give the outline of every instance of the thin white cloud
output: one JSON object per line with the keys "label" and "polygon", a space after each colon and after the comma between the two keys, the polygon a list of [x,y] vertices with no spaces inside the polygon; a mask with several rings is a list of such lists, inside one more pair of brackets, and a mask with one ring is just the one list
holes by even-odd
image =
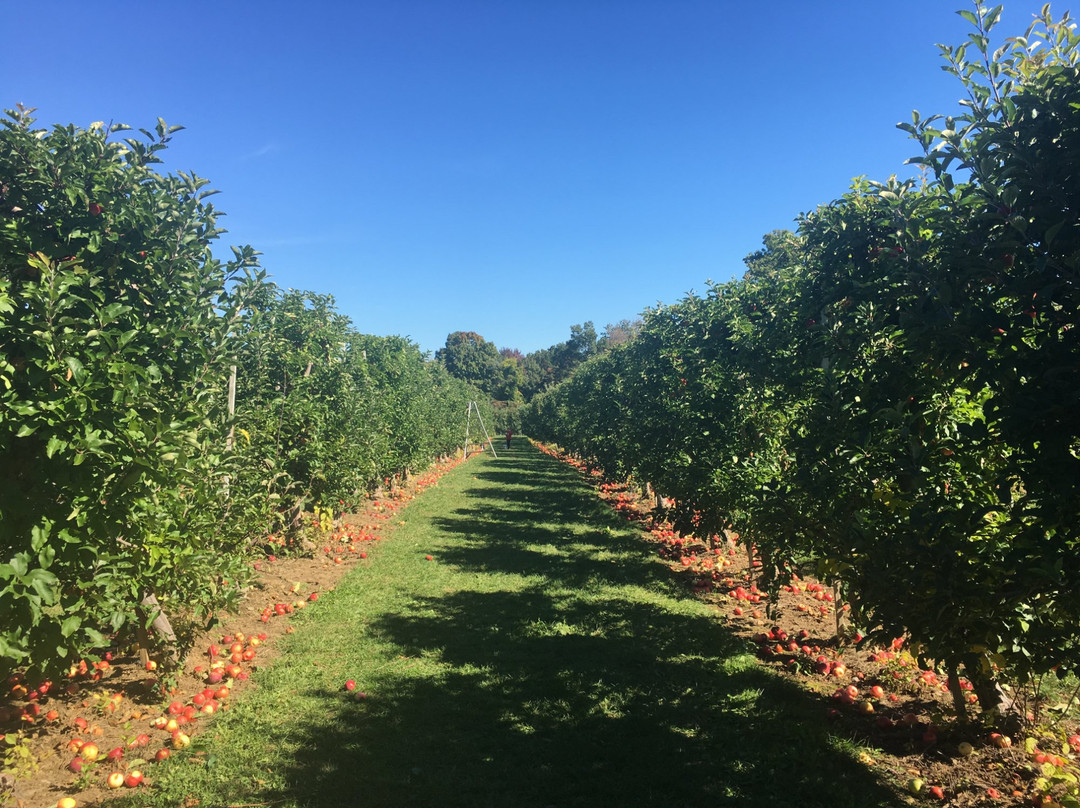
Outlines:
{"label": "thin white cloud", "polygon": [[252,152],[242,155],[240,159],[245,161],[262,157],[279,150],[279,146],[273,142],[269,142]]}

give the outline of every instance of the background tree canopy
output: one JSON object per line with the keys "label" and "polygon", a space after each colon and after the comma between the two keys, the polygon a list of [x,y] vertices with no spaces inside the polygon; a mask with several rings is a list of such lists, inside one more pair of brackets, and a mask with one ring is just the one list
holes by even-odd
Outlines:
{"label": "background tree canopy", "polygon": [[641,319],[624,319],[606,327],[599,336],[592,321],[570,326],[570,337],[563,342],[525,355],[515,348],[499,348],[474,331],[457,331],[447,335],[445,347],[436,352],[435,357],[451,375],[474,385],[490,397],[496,409],[496,429],[519,428],[517,410],[538,394],[570,377],[583,362],[631,339],[641,330]]}

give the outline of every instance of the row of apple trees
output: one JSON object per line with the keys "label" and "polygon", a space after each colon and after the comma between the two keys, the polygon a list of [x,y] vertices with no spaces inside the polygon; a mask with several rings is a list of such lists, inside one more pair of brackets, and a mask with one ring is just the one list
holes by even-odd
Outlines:
{"label": "row of apple trees", "polygon": [[984,709],[999,706],[1001,672],[1020,677],[1080,668],[1080,158],[1080,39],[1069,23],[1045,15],[1026,34],[991,52],[988,37],[1001,9],[962,12],[975,28],[966,44],[943,50],[947,68],[965,87],[964,112],[953,117],[919,117],[901,127],[920,145],[924,181],[856,182],[847,195],[801,217],[797,233],[774,232],[748,261],[745,277],[647,312],[642,333],[629,343],[586,363],[570,380],[534,401],[525,427],[529,435],[556,442],[616,477],[635,479],[674,499],[677,524],[706,535],[731,527],[757,546],[774,578],[789,564],[814,562],[819,575],[842,586],[870,639],[909,635],[925,656],[945,668],[960,710],[959,671],[971,678]]}
{"label": "row of apple trees", "polygon": [[[358,334],[329,297],[280,289],[267,281],[252,248],[238,249],[223,263],[210,250],[221,231],[205,180],[191,174],[164,174],[157,165],[177,126],[130,134],[121,126],[38,128],[25,108],[9,112],[0,129],[0,616],[0,673],[15,666],[48,669],[108,647],[114,636],[184,612],[193,619],[234,602],[260,537],[295,525],[304,507],[338,507],[461,446],[467,402],[481,397],[403,338]],[[230,416],[230,381],[235,367],[235,410]]]}

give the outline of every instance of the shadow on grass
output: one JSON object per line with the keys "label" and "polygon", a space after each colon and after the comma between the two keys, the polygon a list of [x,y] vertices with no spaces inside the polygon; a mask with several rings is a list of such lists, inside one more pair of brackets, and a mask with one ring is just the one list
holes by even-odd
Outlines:
{"label": "shadow on grass", "polygon": [[[319,693],[334,721],[318,715],[298,726],[304,737],[288,772],[289,798],[304,806],[700,806],[734,805],[879,806],[898,804],[895,795],[828,737],[823,703],[753,663],[744,644],[703,609],[687,603],[665,566],[652,558],[634,531],[581,488],[576,472],[530,450],[506,453],[475,476],[478,484],[467,493],[474,505],[436,520],[446,538],[439,561],[476,576],[507,572],[536,577],[515,590],[468,588],[419,599],[413,613],[373,615],[370,629],[403,650],[398,672],[388,671],[371,699],[342,703],[341,693]],[[408,659],[435,661],[422,676],[408,676]],[[262,795],[271,804],[282,799],[278,793]]]}

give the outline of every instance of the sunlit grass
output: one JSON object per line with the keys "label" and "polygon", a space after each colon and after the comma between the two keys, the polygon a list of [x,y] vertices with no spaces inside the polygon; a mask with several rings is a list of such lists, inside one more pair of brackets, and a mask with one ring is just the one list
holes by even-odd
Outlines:
{"label": "sunlit grass", "polygon": [[[195,757],[163,768],[155,788],[129,803],[155,805],[392,806],[692,806],[788,804],[795,793],[801,806],[880,806],[893,804],[893,794],[856,760],[859,749],[828,736],[823,704],[758,666],[745,643],[726,631],[713,609],[689,596],[632,526],[606,510],[571,469],[522,445],[496,460],[486,456],[461,466],[409,506],[405,523],[373,551],[369,568],[357,568],[339,586],[301,614],[278,662],[259,676],[258,685],[199,739]],[[355,679],[363,700],[343,691],[345,679]]]}

